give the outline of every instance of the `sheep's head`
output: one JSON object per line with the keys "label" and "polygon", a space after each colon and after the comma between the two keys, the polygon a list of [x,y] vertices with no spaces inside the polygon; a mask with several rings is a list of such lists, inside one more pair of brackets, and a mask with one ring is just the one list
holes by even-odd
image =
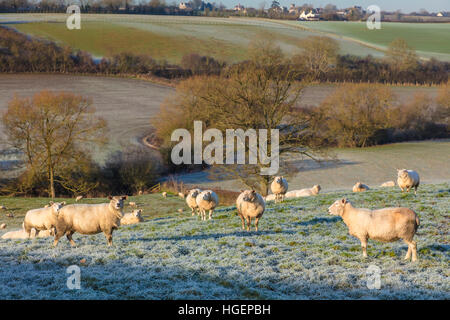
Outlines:
{"label": "sheep's head", "polygon": [[110,201],[110,205],[112,205],[114,209],[118,210],[122,210],[124,206],[124,201],[129,197],[127,196],[113,196],[115,197],[109,196],[108,198]]}
{"label": "sheep's head", "polygon": [[406,169],[397,169],[397,171],[398,177],[404,179],[408,177],[408,173]]}
{"label": "sheep's head", "polygon": [[245,190],[244,193],[243,200],[249,202],[255,202],[257,199],[257,194],[255,190]]}
{"label": "sheep's head", "polygon": [[51,201],[50,203],[49,201],[49,207],[51,207],[53,211],[56,215],[58,215],[60,210],[66,203],[65,201],[63,202],[55,202]]}
{"label": "sheep's head", "polygon": [[200,189],[192,189],[189,191],[189,195],[193,198],[196,198],[198,195],[199,193],[200,195],[201,191]]}
{"label": "sheep's head", "polygon": [[362,183],[361,182],[357,182],[355,185],[356,188],[362,188]]}
{"label": "sheep's head", "polygon": [[282,177],[284,176],[276,176],[274,179],[275,182],[276,180],[276,183],[281,184],[282,184],[284,178]]}
{"label": "sheep's head", "polygon": [[138,209],[133,211],[133,216],[134,216],[140,219],[142,218],[141,213],[142,215],[142,209]]}
{"label": "sheep's head", "polygon": [[321,190],[321,189],[320,185],[314,185],[313,188],[317,193]]}
{"label": "sheep's head", "polygon": [[328,208],[328,213],[332,215],[338,216],[342,216],[346,204],[349,203],[347,199],[345,198],[341,198],[343,199],[337,200]]}
{"label": "sheep's head", "polygon": [[202,197],[202,199],[206,201],[210,201],[212,197],[212,191],[205,191]]}

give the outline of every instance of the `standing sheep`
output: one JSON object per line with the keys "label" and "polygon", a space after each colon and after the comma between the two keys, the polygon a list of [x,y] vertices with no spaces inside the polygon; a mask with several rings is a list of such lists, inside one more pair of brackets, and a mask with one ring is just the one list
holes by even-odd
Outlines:
{"label": "standing sheep", "polygon": [[196,203],[199,209],[201,214],[202,220],[206,220],[206,211],[210,210],[209,211],[209,219],[213,218],[212,217],[212,214],[214,210],[217,206],[219,202],[217,194],[211,190],[205,190],[207,191],[203,191],[197,195],[196,199]]}
{"label": "standing sheep", "polygon": [[401,169],[397,169],[398,178],[397,181],[398,186],[401,188],[402,192],[403,192],[405,188],[408,193],[412,187],[413,188],[415,189],[415,194],[417,194],[417,190],[420,183],[420,179],[418,174],[416,171],[412,170]]}
{"label": "standing sheep", "polygon": [[24,220],[23,227],[26,232],[29,236],[33,227],[38,235],[40,231],[51,230],[56,227],[59,214],[66,202],[56,203],[50,201],[48,208],[42,208],[30,210],[26,213]]}
{"label": "standing sheep", "polygon": [[363,192],[369,190],[369,187],[367,185],[360,183],[362,182],[357,182],[353,187],[352,191],[355,192]]}
{"label": "standing sheep", "polygon": [[315,185],[311,188],[309,188],[303,189],[290,191],[285,194],[286,199],[287,198],[298,197],[305,197],[318,195],[321,189],[320,185]]}
{"label": "standing sheep", "polygon": [[180,193],[179,191],[178,196],[183,199],[185,198],[185,194],[181,192]]}
{"label": "standing sheep", "polygon": [[343,219],[349,230],[349,234],[356,237],[360,240],[363,252],[363,256],[367,258],[367,240],[371,239],[386,242],[392,242],[402,238],[408,246],[408,250],[405,259],[409,259],[412,253],[412,262],[417,261],[417,245],[413,238],[420,223],[418,217],[414,211],[410,209],[401,207],[378,209],[380,210],[372,210],[361,208],[354,208],[350,202],[345,198],[336,201],[328,208],[329,214],[339,216]]}
{"label": "standing sheep", "polygon": [[58,243],[59,240],[65,233],[72,246],[76,245],[71,236],[76,232],[87,235],[96,234],[102,232],[104,233],[107,240],[108,245],[112,246],[112,234],[120,225],[120,221],[123,216],[124,201],[129,197],[126,196],[109,196],[110,203],[94,204],[76,204],[68,205],[62,208],[58,216],[58,222],[56,228],[56,233],[54,243],[55,247]]}
{"label": "standing sheep", "polygon": [[167,192],[162,192],[162,196],[165,198],[167,198]]}
{"label": "standing sheep", "polygon": [[275,193],[275,202],[279,201],[283,201],[285,195],[288,189],[288,184],[286,178],[285,180],[283,176],[276,176],[271,184],[271,190],[274,195]]}
{"label": "standing sheep", "polygon": [[83,199],[83,196],[81,195],[79,196],[77,196],[75,200],[77,201],[75,202],[77,202]]}
{"label": "standing sheep", "polygon": [[254,217],[255,221],[255,228],[258,232],[258,224],[259,220],[262,216],[265,210],[265,202],[262,196],[253,190],[245,190],[239,195],[236,201],[237,211],[241,219],[242,223],[242,229],[245,230],[245,219],[247,222],[247,231],[250,231],[251,221]]}
{"label": "standing sheep", "polygon": [[191,208],[192,212],[192,216],[196,215],[195,214],[195,211],[197,211],[197,215],[201,214],[198,206],[196,202],[196,197],[202,192],[200,189],[196,188],[197,189],[191,189],[188,194],[186,198],[186,202],[189,208]]}
{"label": "standing sheep", "polygon": [[120,222],[121,225],[125,225],[136,224],[144,221],[141,214],[142,214],[142,210],[140,209],[136,209],[138,210],[134,210],[132,213],[128,213],[124,215]]}

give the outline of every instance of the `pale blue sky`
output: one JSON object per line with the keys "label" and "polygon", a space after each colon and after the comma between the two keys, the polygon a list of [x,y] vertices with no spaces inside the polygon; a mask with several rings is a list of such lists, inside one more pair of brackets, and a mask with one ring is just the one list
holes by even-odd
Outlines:
{"label": "pale blue sky", "polygon": [[[382,9],[380,10],[393,11],[399,9],[404,13],[408,13],[414,11],[418,11],[423,8],[430,12],[446,11],[450,11],[450,0],[333,0],[279,0],[280,4],[288,7],[292,2],[296,5],[301,5],[305,3],[313,4],[316,7],[323,7],[329,3],[335,4],[339,8],[349,7],[355,5],[359,5],[366,8],[370,5],[377,5]],[[229,8],[239,3],[243,5],[258,8],[261,3],[265,2],[266,8],[270,6],[272,0],[211,0],[209,1],[219,3],[221,2]]]}

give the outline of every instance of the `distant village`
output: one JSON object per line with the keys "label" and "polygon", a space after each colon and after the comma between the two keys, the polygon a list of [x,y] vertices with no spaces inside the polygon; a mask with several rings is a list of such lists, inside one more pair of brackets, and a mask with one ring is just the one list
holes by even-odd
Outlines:
{"label": "distant village", "polygon": [[[136,3],[131,0],[77,0],[82,13],[116,13],[139,14],[182,15],[229,17],[238,16],[307,21],[354,21],[365,20],[371,13],[358,4],[347,8],[339,8],[335,5],[329,4],[323,7],[315,7],[310,4],[297,5],[293,3],[288,7],[282,5],[276,0],[272,1],[269,6],[262,4],[259,8],[247,7],[239,3],[229,8],[220,3],[197,0],[175,2],[168,4],[163,0],[149,0],[149,2],[141,1]],[[67,4],[63,1],[57,0],[0,0],[0,12],[46,13],[65,12]],[[382,21],[417,22],[450,22],[450,12],[443,11],[435,12],[429,12],[424,8],[417,12],[405,13],[399,10],[393,12],[381,11]]]}

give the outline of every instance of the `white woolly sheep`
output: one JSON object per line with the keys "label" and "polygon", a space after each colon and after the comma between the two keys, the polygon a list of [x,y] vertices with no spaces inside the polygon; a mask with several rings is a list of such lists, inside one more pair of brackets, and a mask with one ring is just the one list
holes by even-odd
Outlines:
{"label": "white woolly sheep", "polygon": [[0,205],[0,210],[6,210],[6,206],[2,205]]}
{"label": "white woolly sheep", "polygon": [[58,222],[56,228],[56,233],[54,243],[55,247],[58,243],[59,240],[65,233],[72,246],[76,245],[72,238],[73,233],[77,232],[81,234],[91,235],[103,232],[107,240],[108,245],[112,246],[112,234],[120,225],[120,221],[123,216],[124,201],[129,197],[126,196],[109,196],[110,203],[94,204],[74,204],[68,205],[62,208],[58,216]]}
{"label": "white woolly sheep", "polygon": [[346,198],[334,202],[328,209],[330,215],[340,216],[349,229],[349,234],[359,239],[362,247],[364,257],[367,257],[367,240],[371,239],[386,242],[392,242],[402,238],[408,246],[408,250],[405,259],[409,259],[412,253],[412,261],[417,261],[417,246],[413,238],[417,230],[420,223],[418,217],[414,211],[410,209],[401,207],[389,208],[385,208],[376,210],[372,210],[361,208],[354,208]]}
{"label": "white woolly sheep", "polygon": [[192,216],[196,215],[195,214],[195,211],[197,211],[197,215],[201,214],[200,213],[200,211],[196,202],[196,197],[202,192],[200,189],[196,188],[195,189],[191,189],[186,197],[186,202],[188,206],[192,211]]}
{"label": "white woolly sheep", "polygon": [[12,231],[10,231],[2,235],[1,239],[30,239],[38,237],[39,238],[44,238],[49,237],[54,235],[54,229],[37,232],[36,229],[32,228],[29,234],[24,229]]}
{"label": "white woolly sheep", "polygon": [[271,189],[272,193],[275,195],[275,202],[279,201],[283,201],[285,195],[288,189],[288,184],[286,178],[285,180],[283,176],[276,176],[271,184]]}
{"label": "white woolly sheep", "polygon": [[285,197],[288,198],[305,197],[318,195],[321,189],[320,185],[315,185],[311,188],[302,189],[298,190],[294,190],[290,191],[285,194]]}
{"label": "white woolly sheep", "polygon": [[121,225],[125,225],[136,224],[144,221],[141,214],[142,214],[142,209],[139,209],[135,210],[131,213],[126,213],[120,221]]}
{"label": "white woolly sheep", "polygon": [[401,188],[402,192],[403,192],[405,188],[408,193],[412,187],[415,189],[415,194],[417,194],[417,190],[420,183],[420,178],[417,172],[413,170],[399,169],[397,170],[398,176],[397,183],[400,188]]}
{"label": "white woolly sheep", "polygon": [[379,186],[382,187],[393,187],[395,186],[395,182],[393,181],[387,181],[383,183]]}
{"label": "white woolly sheep", "polygon": [[167,192],[162,192],[162,195],[165,199],[167,196]]}
{"label": "white woolly sheep", "polygon": [[196,203],[199,209],[201,214],[202,220],[206,220],[206,211],[210,210],[209,211],[209,219],[213,218],[212,217],[212,214],[214,210],[217,206],[219,202],[218,196],[217,195],[214,191],[210,190],[205,190],[198,194],[196,198]]}
{"label": "white woolly sheep", "polygon": [[265,197],[264,196],[264,200],[267,202],[270,201],[274,201],[276,199],[276,195],[274,194],[270,194]]}
{"label": "white woolly sheep", "polygon": [[265,210],[265,202],[262,196],[253,190],[245,190],[239,195],[236,201],[237,211],[241,219],[242,223],[242,229],[245,230],[245,219],[247,222],[247,231],[250,231],[251,221],[253,219],[255,219],[255,228],[258,232],[258,224],[259,220],[262,216]]}
{"label": "white woolly sheep", "polygon": [[180,193],[179,191],[178,196],[183,199],[185,198],[185,194],[181,192]]}
{"label": "white woolly sheep", "polygon": [[357,182],[353,187],[352,191],[355,192],[363,192],[369,190],[369,187],[367,185],[360,183],[362,182]]}
{"label": "white woolly sheep", "polygon": [[137,207],[137,206],[136,202],[129,202],[129,206],[132,207]]}
{"label": "white woolly sheep", "polygon": [[0,229],[5,229],[7,225],[4,223],[3,223],[0,225]]}
{"label": "white woolly sheep", "polygon": [[36,229],[38,235],[41,231],[50,230],[56,227],[59,213],[60,211],[66,203],[65,201],[60,203],[56,202],[50,202],[48,208],[44,208],[34,209],[27,211],[24,219],[23,226],[24,230],[29,234],[30,234],[32,228]]}
{"label": "white woolly sheep", "polygon": [[77,201],[75,202],[77,202],[83,199],[83,196],[81,195],[79,196],[77,196],[75,200]]}

